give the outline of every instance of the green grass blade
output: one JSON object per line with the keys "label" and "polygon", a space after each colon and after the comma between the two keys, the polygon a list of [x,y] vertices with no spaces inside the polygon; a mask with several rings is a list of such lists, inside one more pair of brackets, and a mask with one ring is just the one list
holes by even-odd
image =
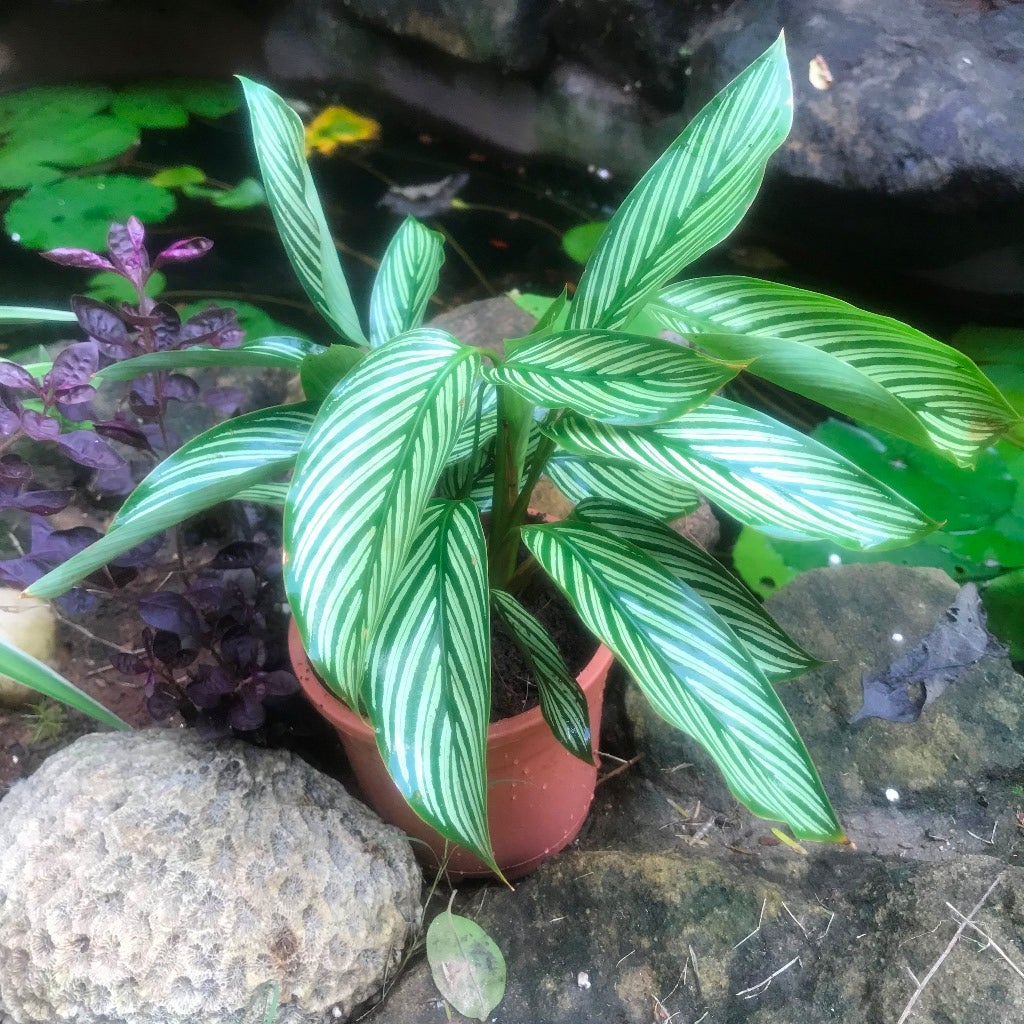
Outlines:
{"label": "green grass blade", "polygon": [[25,307],[5,305],[0,305],[0,324],[22,324],[44,322],[72,323],[78,321],[75,313],[69,310],[60,310],[35,307]]}
{"label": "green grass blade", "polygon": [[430,298],[436,290],[440,269],[444,261],[443,236],[408,217],[396,231],[386,250],[373,285],[370,308],[370,345],[376,348],[399,335],[420,326]]}
{"label": "green grass blade", "polygon": [[594,758],[587,700],[578,683],[569,672],[555,644],[542,624],[510,594],[504,591],[491,590],[491,600],[513,639],[525,658],[538,688],[542,715],[555,737],[568,752],[591,766]]}
{"label": "green grass blade", "polygon": [[0,673],[45,696],[59,701],[90,716],[95,720],[119,730],[128,730],[132,727],[47,665],[0,638]]}
{"label": "green grass blade", "polygon": [[366,707],[375,728],[380,754],[399,790],[420,817],[447,838],[472,851],[497,872],[487,826],[486,740],[490,708],[490,641],[485,542],[479,515],[472,502],[433,502],[427,507],[368,653]]}
{"label": "green grass blade", "polygon": [[664,524],[631,508],[600,500],[590,500],[579,506],[575,514],[577,518],[607,531],[648,554],[673,576],[694,589],[722,618],[742,642],[755,662],[771,682],[792,678],[822,664],[792,640],[767,612],[752,591],[708,553]]}
{"label": "green grass blade", "polygon": [[675,418],[697,406],[735,376],[741,366],[708,359],[693,350],[661,339],[604,330],[576,330],[529,337],[516,347],[503,364],[484,370],[486,379],[510,387],[533,403],[549,409],[569,408],[582,415],[611,423],[633,425],[655,423]]}
{"label": "green grass blade", "polygon": [[286,252],[300,282],[316,308],[343,337],[360,344],[366,342],[318,195],[306,161],[304,129],[300,119],[282,98],[270,89],[239,75],[251,120],[252,133],[266,194]]}
{"label": "green grass blade", "polygon": [[828,539],[840,546],[866,550],[907,544],[934,530],[938,526],[902,497],[823,445],[765,415],[718,397],[672,423],[633,428],[611,426],[568,414],[545,431],[559,445],[578,454],[617,458],[692,486],[742,522],[791,539]]}
{"label": "green grass blade", "polygon": [[174,371],[212,366],[219,367],[237,367],[242,366],[296,370],[306,356],[324,352],[324,347],[300,338],[282,336],[262,338],[236,348],[217,348],[209,346],[197,346],[184,349],[151,353],[111,364],[94,375],[94,380],[99,382],[132,380],[143,374],[163,370]]}
{"label": "green grass blade", "polygon": [[669,287],[647,308],[657,321],[692,338],[699,347],[722,359],[749,362],[748,371],[860,421],[937,451],[961,465],[970,465],[993,440],[1021,421],[1019,416],[973,362],[963,354],[894,319],[865,311],[840,300],[797,288],[743,277],[728,276],[693,280]]}
{"label": "green grass blade", "polygon": [[570,307],[568,328],[622,328],[650,297],[685,266],[726,237],[741,220],[759,188],[767,160],[788,134],[792,120],[792,92],[784,43],[782,37],[705,106],[631,192],[613,218],[588,262]]}
{"label": "green grass blade", "polygon": [[557,524],[524,528],[522,540],[578,611],[583,621],[611,650],[632,675],[659,715],[697,740],[714,759],[735,796],[758,816],[786,822],[797,836],[810,839],[841,841],[845,838],[807,752],[772,687],[728,625],[696,591],[680,581],[640,549],[591,524],[573,518]]}
{"label": "green grass blade", "polygon": [[471,401],[480,355],[442,331],[420,328],[370,352],[337,386],[322,406],[297,464],[284,514],[285,586],[309,659],[324,681],[352,707],[357,707],[368,644],[386,609],[388,598],[400,574],[428,500],[473,407]]}
{"label": "green grass blade", "polygon": [[228,420],[197,436],[165,459],[130,493],[105,536],[32,584],[28,592],[39,597],[55,597],[115,557],[164,530],[255,485],[273,480],[291,467],[313,421],[314,408],[308,403],[274,407]]}

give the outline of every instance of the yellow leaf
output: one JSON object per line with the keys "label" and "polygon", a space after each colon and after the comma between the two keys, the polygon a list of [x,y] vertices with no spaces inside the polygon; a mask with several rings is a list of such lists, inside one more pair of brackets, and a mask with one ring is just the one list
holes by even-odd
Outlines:
{"label": "yellow leaf", "polygon": [[305,129],[305,135],[307,152],[315,151],[328,156],[340,145],[347,145],[378,138],[380,133],[380,125],[374,120],[343,106],[329,106],[320,112],[316,117]]}

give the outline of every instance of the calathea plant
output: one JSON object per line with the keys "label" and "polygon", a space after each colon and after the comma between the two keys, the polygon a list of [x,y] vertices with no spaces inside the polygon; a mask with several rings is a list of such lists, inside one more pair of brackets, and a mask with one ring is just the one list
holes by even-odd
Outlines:
{"label": "calathea plant", "polygon": [[[563,744],[580,757],[591,758],[585,707],[551,640],[515,597],[518,583],[531,571],[547,573],[592,632],[614,652],[661,715],[705,745],[738,798],[759,816],[785,821],[799,838],[843,841],[843,831],[773,685],[815,664],[721,565],[665,525],[703,495],[740,521],[793,538],[822,538],[853,549],[901,546],[935,528],[913,505],[821,444],[716,392],[742,368],[966,464],[1019,418],[968,359],[906,326],[820,295],[733,276],[668,285],[681,269],[732,232],[757,193],[766,162],[790,131],[793,97],[782,38],[703,109],[626,198],[588,262],[572,301],[556,299],[531,334],[491,351],[472,348],[421,322],[442,262],[441,239],[411,219],[403,223],[387,248],[372,293],[367,334],[357,315],[304,157],[302,125],[284,102],[265,86],[242,80],[266,189],[287,253],[307,293],[342,340],[319,353],[255,348],[253,355],[300,367],[309,401],[250,413],[215,427],[163,461],[128,499],[107,536],[31,586],[37,596],[54,596],[118,553],[190,514],[256,487],[283,501],[285,574],[289,600],[310,658],[326,685],[374,725],[382,758],[401,791],[422,819],[493,866],[487,826],[484,757],[489,698],[489,615],[499,613],[531,658],[547,720]],[[545,473],[578,504],[568,520],[530,526],[529,495]],[[635,333],[630,325],[645,310],[693,341],[689,346]],[[188,352],[149,356],[167,370],[187,365]],[[523,544],[529,563],[516,565]]]}

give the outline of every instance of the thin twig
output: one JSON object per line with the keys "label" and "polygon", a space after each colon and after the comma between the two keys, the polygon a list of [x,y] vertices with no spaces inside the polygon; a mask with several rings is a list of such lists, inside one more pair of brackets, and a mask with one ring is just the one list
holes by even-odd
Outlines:
{"label": "thin twig", "polygon": [[991,884],[979,901],[975,905],[968,916],[964,918],[942,953],[932,965],[911,996],[896,1024],[904,1024],[910,1015],[914,1006],[927,985],[954,948],[964,930],[971,924],[974,917],[982,908],[990,895],[1004,876],[1000,873]]}
{"label": "thin twig", "polygon": [[633,758],[600,777],[595,785],[599,786],[627,770],[636,764],[642,758],[643,754],[638,754]]}
{"label": "thin twig", "polygon": [[[1024,972],[994,940],[973,921],[968,921],[967,925],[985,939],[990,947],[994,949],[996,953],[1002,957],[1018,976],[1024,979]],[[948,902],[946,904],[959,918],[964,919],[964,915]]]}
{"label": "thin twig", "polygon": [[632,949],[631,951],[617,961],[616,966],[617,967],[625,960],[631,956],[635,954],[636,950]]}
{"label": "thin twig", "polygon": [[795,916],[784,901],[783,901],[781,905],[786,912],[798,927],[806,938],[808,934],[806,929],[802,924]]}
{"label": "thin twig", "polygon": [[985,844],[990,846],[994,846],[994,841],[998,820],[993,825],[991,836],[988,840],[967,829],[967,833],[976,839]]}
{"label": "thin twig", "polygon": [[122,646],[99,636],[77,623],[64,616],[55,606],[51,606],[55,616],[61,623],[75,630],[95,642],[119,653],[127,653]]}
{"label": "thin twig", "polygon": [[781,967],[761,982],[734,994],[749,999],[761,994],[768,988],[773,980],[797,963],[801,963],[801,959],[798,955]]}
{"label": "thin twig", "polygon": [[756,928],[732,947],[734,951],[760,931],[766,906],[766,895],[763,900]]}

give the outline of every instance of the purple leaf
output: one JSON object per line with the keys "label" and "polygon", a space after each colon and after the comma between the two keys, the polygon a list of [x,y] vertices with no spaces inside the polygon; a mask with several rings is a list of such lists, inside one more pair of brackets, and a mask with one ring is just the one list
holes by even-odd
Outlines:
{"label": "purple leaf", "polygon": [[229,714],[228,721],[232,728],[242,731],[251,731],[257,729],[264,724],[266,716],[265,708],[259,700],[243,700],[233,705]]}
{"label": "purple leaf", "polygon": [[217,413],[225,417],[231,417],[240,411],[247,396],[246,392],[243,388],[231,386],[209,387],[203,394],[203,401]]}
{"label": "purple leaf", "polygon": [[96,390],[92,385],[82,384],[58,390],[55,395],[56,400],[59,405],[68,408],[82,405],[91,402],[96,394]]}
{"label": "purple leaf", "polygon": [[199,652],[195,645],[184,646],[180,637],[176,633],[158,630],[155,635],[152,642],[152,649],[154,657],[162,663],[172,669],[187,667],[194,662]]}
{"label": "purple leaf", "polygon": [[202,633],[202,626],[197,612],[190,602],[180,594],[169,592],[161,592],[156,594],[144,596],[138,601],[138,609],[141,619],[155,629],[174,633],[184,637],[199,637]]}
{"label": "purple leaf", "polygon": [[136,569],[148,566],[163,544],[163,532],[155,537],[150,538],[125,552],[117,556],[110,561],[109,566]]}
{"label": "purple leaf", "polygon": [[17,389],[28,390],[38,394],[39,387],[34,377],[22,366],[14,362],[6,360],[0,360],[0,385]]}
{"label": "purple leaf", "polygon": [[112,223],[108,232],[107,240],[109,257],[117,270],[139,288],[149,273],[149,260],[144,245],[144,227],[136,217],[130,217],[125,225]]}
{"label": "purple leaf", "polygon": [[0,506],[10,508],[15,508],[32,514],[44,516],[52,515],[66,508],[73,498],[75,493],[71,490],[40,490],[29,491],[5,500],[0,497]]}
{"label": "purple leaf", "polygon": [[239,541],[230,544],[223,548],[205,565],[203,569],[220,570],[253,569],[258,567],[266,556],[267,550],[266,546],[255,542]]}
{"label": "purple leaf", "polygon": [[163,388],[163,394],[166,399],[187,402],[195,400],[199,396],[200,390],[199,385],[189,376],[182,374],[171,374],[166,378]]}
{"label": "purple leaf", "polygon": [[270,697],[279,697],[288,696],[299,691],[300,687],[297,679],[293,673],[283,670],[271,671],[273,672],[258,673],[255,678],[263,685],[266,695]]}
{"label": "purple leaf", "polygon": [[[113,349],[118,355],[127,353],[129,344],[129,335],[123,318],[112,306],[94,299],[82,296],[73,296],[71,304],[81,327],[87,335],[103,345]],[[113,351],[105,354],[114,355]]]}
{"label": "purple leaf", "polygon": [[55,565],[63,562],[101,538],[100,532],[88,527],[78,527],[62,530],[52,529],[46,521],[37,520],[33,522],[32,541],[32,555]]}
{"label": "purple leaf", "polygon": [[179,334],[181,327],[180,316],[173,306],[162,302],[155,305],[152,311],[151,326],[155,351],[163,351],[175,348],[179,343]]}
{"label": "purple leaf", "polygon": [[146,375],[135,380],[129,394],[128,402],[130,410],[137,416],[144,421],[152,422],[158,419],[161,413],[161,403],[156,394],[155,387],[152,375]]}
{"label": "purple leaf", "polygon": [[61,352],[54,361],[53,366],[43,379],[44,388],[62,391],[70,388],[88,384],[91,377],[97,370],[99,353],[96,342],[90,341],[70,345]]}
{"label": "purple leaf", "polygon": [[125,465],[125,460],[113,450],[107,442],[92,432],[84,430],[79,430],[58,436],[56,442],[69,458],[81,465],[96,469],[115,469]]}
{"label": "purple leaf", "polygon": [[148,665],[147,660],[129,652],[117,651],[111,655],[111,665],[119,672],[126,675],[138,675],[147,671]]}
{"label": "purple leaf", "polygon": [[200,344],[209,344],[215,347],[228,348],[238,347],[244,339],[244,332],[237,323],[237,313],[233,308],[211,307],[189,318],[182,326],[179,341],[180,346]]}
{"label": "purple leaf", "polygon": [[24,433],[34,440],[41,441],[55,440],[60,433],[60,424],[56,419],[33,410],[29,409],[23,412],[21,420]]}
{"label": "purple leaf", "polygon": [[152,717],[158,721],[167,719],[178,711],[182,698],[180,690],[177,686],[162,679],[158,679],[152,669],[147,677],[145,689],[147,697],[146,702],[147,709]]}
{"label": "purple leaf", "polygon": [[114,266],[105,258],[93,252],[84,249],[63,247],[50,250],[40,253],[43,257],[59,265],[94,270],[115,270]]}
{"label": "purple leaf", "polygon": [[98,493],[106,495],[126,495],[134,489],[138,482],[130,464],[124,463],[123,465],[110,469],[98,469],[93,477],[92,486]]}
{"label": "purple leaf", "polygon": [[0,437],[9,437],[21,428],[21,418],[19,414],[13,411],[0,403]]}
{"label": "purple leaf", "polygon": [[73,588],[64,594],[56,598],[55,602],[65,614],[72,616],[83,615],[95,609],[98,604],[97,598],[86,590],[82,588]]}
{"label": "purple leaf", "polygon": [[236,689],[236,682],[226,671],[217,666],[201,665],[194,673],[195,679],[186,687],[186,695],[197,707],[206,709],[214,707],[219,703],[224,696],[234,693]]}
{"label": "purple leaf", "polygon": [[20,456],[9,454],[0,458],[0,484],[20,489],[29,483],[32,475],[32,469]]}
{"label": "purple leaf", "polygon": [[162,251],[155,259],[153,263],[154,270],[168,263],[177,263],[189,261],[202,257],[213,247],[213,242],[209,239],[202,237],[193,237],[178,241]]}
{"label": "purple leaf", "polygon": [[105,438],[116,441],[142,451],[152,452],[153,448],[145,432],[119,412],[113,419],[104,421],[94,421],[93,427],[96,433]]}

